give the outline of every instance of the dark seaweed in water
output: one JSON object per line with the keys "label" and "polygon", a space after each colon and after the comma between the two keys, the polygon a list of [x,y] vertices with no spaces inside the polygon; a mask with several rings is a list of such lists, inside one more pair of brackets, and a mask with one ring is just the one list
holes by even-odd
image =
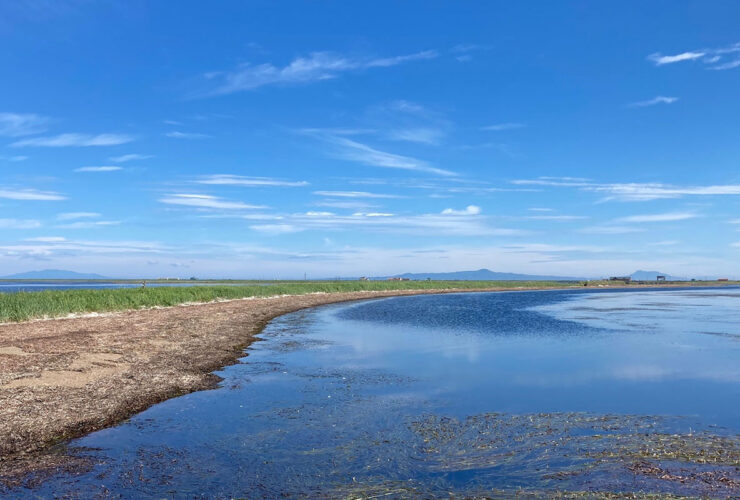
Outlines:
{"label": "dark seaweed in water", "polygon": [[[738,294],[714,297],[697,292],[602,293],[540,292],[412,297],[328,307],[287,315],[271,323],[242,364],[224,369],[222,389],[192,394],[157,405],[126,423],[72,442],[69,451],[87,464],[82,470],[10,484],[3,492],[8,496],[239,497],[371,497],[489,496],[614,498],[629,492],[649,494],[731,496],[740,494],[740,392]],[[576,319],[584,306],[596,311],[590,319]]]}

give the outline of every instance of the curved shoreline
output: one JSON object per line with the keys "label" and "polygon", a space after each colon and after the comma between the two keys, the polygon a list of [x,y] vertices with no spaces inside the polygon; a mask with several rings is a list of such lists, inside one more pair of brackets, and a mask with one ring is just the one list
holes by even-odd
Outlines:
{"label": "curved shoreline", "polygon": [[30,321],[0,324],[0,481],[13,482],[27,472],[60,465],[60,455],[50,449],[56,444],[117,424],[157,403],[195,391],[214,388],[221,379],[212,372],[237,362],[269,321],[279,316],[307,308],[341,302],[408,295],[512,290],[508,289],[485,288],[472,290],[405,290],[316,294],[233,300],[189,305]]}
{"label": "curved shoreline", "polygon": [[26,472],[63,465],[63,457],[51,450],[54,444],[117,424],[157,403],[191,392],[213,388],[221,381],[213,372],[238,361],[268,322],[279,316],[299,310],[333,303],[408,295],[536,290],[579,289],[574,287],[554,288],[494,288],[475,289],[404,290],[311,294],[214,302],[183,307],[178,306],[0,325],[0,480],[11,483]]}

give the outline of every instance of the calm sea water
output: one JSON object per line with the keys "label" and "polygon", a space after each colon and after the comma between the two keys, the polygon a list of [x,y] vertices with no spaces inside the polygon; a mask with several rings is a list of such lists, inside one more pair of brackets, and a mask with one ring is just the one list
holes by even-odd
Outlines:
{"label": "calm sea water", "polygon": [[[271,322],[240,364],[223,369],[221,387],[161,403],[118,426],[68,443],[67,452],[90,461],[81,473],[56,475],[31,489],[21,488],[4,492],[10,496],[237,497],[342,497],[382,495],[389,497],[510,493],[519,488],[541,493],[556,490],[645,491],[702,494],[701,486],[634,474],[611,452],[635,453],[650,436],[694,436],[706,434],[740,448],[740,289],[720,289],[623,292],[558,291],[452,294],[393,298],[323,307],[287,315]],[[717,466],[725,473],[740,481],[738,468]],[[659,464],[668,468],[685,466],[669,462]]]}

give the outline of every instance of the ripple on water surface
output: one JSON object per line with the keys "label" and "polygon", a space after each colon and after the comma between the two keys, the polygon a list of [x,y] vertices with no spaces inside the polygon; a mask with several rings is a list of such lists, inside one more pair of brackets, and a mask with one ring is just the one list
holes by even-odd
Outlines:
{"label": "ripple on water surface", "polygon": [[635,491],[724,496],[740,493],[740,342],[740,289],[596,293],[576,291],[460,294],[392,298],[302,311],[273,320],[241,364],[224,369],[221,389],[192,394],[157,405],[119,426],[71,442],[70,449],[75,456],[90,459],[87,470],[53,475],[33,489],[14,488],[13,496],[78,495],[253,497],[293,496],[334,497],[384,495],[394,497],[449,494],[506,496],[519,488],[542,497],[553,491]]}

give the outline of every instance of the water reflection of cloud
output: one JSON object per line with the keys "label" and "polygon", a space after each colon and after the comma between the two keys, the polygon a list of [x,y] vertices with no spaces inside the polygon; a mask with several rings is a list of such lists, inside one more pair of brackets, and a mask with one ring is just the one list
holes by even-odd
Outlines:
{"label": "water reflection of cloud", "polygon": [[698,369],[694,371],[680,370],[665,366],[641,364],[607,367],[603,371],[583,370],[570,372],[550,373],[519,373],[511,378],[512,383],[522,386],[544,388],[572,387],[592,384],[596,382],[612,381],[623,382],[652,382],[675,381],[698,381],[724,383],[733,383],[740,382],[740,370],[734,367],[722,368],[710,371]]}
{"label": "water reflection of cloud", "polygon": [[715,290],[692,290],[691,292],[676,291],[611,292],[583,295],[574,295],[568,300],[532,309],[560,320],[576,322],[590,327],[613,330],[652,331],[699,333],[706,330],[706,323],[712,323],[712,329],[728,334],[740,333],[740,310],[737,306],[737,302],[740,298],[740,290],[725,290],[720,293]]}

